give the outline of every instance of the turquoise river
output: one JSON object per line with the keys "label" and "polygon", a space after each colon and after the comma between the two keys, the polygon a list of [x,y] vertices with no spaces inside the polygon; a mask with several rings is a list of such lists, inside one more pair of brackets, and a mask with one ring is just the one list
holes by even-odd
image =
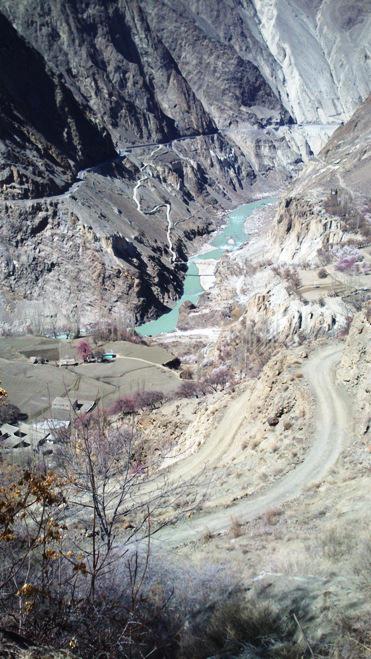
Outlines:
{"label": "turquoise river", "polygon": [[172,309],[155,320],[145,323],[135,329],[141,336],[154,336],[175,331],[179,315],[179,311],[180,307],[184,301],[188,300],[195,303],[203,292],[197,266],[197,261],[210,259],[219,260],[224,253],[228,251],[234,251],[247,241],[248,237],[248,227],[245,227],[246,220],[256,209],[264,206],[272,202],[275,198],[266,198],[246,204],[240,206],[228,213],[226,225],[221,230],[216,233],[214,237],[210,242],[214,249],[207,252],[196,254],[189,259],[187,271],[184,283],[184,289],[183,294]]}

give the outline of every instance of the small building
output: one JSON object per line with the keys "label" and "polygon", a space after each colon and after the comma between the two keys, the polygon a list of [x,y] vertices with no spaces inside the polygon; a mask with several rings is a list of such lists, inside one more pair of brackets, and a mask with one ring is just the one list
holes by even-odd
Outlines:
{"label": "small building", "polygon": [[60,359],[57,363],[58,366],[60,367],[77,366],[78,364],[78,363],[75,358],[66,358],[64,359]]}
{"label": "small building", "polygon": [[78,399],[77,397],[70,397],[67,396],[63,397],[56,397],[52,403],[52,419],[69,421],[73,415],[79,415],[89,413],[94,407],[97,401],[93,400]]}
{"label": "small building", "polygon": [[43,430],[37,429],[28,424],[20,423],[19,425],[3,424],[0,428],[0,448],[7,449],[13,449],[30,447],[33,450],[38,450],[46,441],[50,431],[46,429]]}
{"label": "small building", "polygon": [[47,444],[50,445],[60,441],[61,437],[65,437],[68,432],[69,428],[71,424],[71,419],[64,420],[53,418],[49,418],[42,421],[35,422],[35,429],[42,431],[49,432],[49,435],[47,437]]}
{"label": "small building", "polygon": [[33,364],[45,364],[49,363],[49,359],[40,355],[36,355],[38,356],[31,356],[29,357],[29,361]]}

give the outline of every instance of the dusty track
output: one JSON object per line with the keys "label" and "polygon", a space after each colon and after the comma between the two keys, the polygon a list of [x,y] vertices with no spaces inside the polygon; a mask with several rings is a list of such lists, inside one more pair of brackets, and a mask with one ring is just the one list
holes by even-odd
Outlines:
{"label": "dusty track", "polygon": [[[208,513],[203,513],[169,528],[164,529],[154,536],[153,542],[173,547],[198,539],[206,529],[215,533],[227,530],[231,522],[231,517],[235,517],[241,522],[246,522],[300,495],[308,485],[322,479],[337,460],[340,455],[351,417],[349,402],[344,392],[336,386],[334,371],[342,350],[341,343],[321,348],[313,354],[303,368],[303,372],[313,392],[315,403],[315,415],[316,425],[312,444],[303,462],[279,481],[275,483],[263,494],[242,500],[230,507]],[[209,459],[214,462],[228,450],[242,421],[247,395],[245,391],[230,407],[217,429],[197,454],[175,465],[169,472],[169,479],[179,481],[194,475],[201,470]]]}

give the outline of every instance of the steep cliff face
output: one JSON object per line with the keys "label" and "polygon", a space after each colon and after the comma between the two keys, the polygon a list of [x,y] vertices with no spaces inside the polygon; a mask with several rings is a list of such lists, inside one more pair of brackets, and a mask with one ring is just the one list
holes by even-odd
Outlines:
{"label": "steep cliff face", "polygon": [[[270,122],[287,121],[290,117],[254,62],[253,58],[241,57],[234,47],[233,34],[219,36],[227,12],[230,21],[234,8],[220,3],[201,3],[180,1],[175,4],[165,0],[142,2],[150,23],[167,46],[178,63],[179,68],[220,128],[224,128],[237,119],[241,121],[245,119],[253,124],[263,125]],[[173,34],[176,25],[176,35]]]}
{"label": "steep cliff face", "polygon": [[371,198],[369,182],[369,176],[371,165],[371,97],[368,97],[347,123],[337,129],[318,157],[307,165],[300,176],[291,187],[278,212],[275,236],[277,247],[277,257],[284,261],[305,260],[315,262],[319,260],[318,250],[326,250],[337,245],[344,245],[352,242],[361,246],[366,244],[371,234]]}
{"label": "steep cliff face", "polygon": [[211,131],[214,125],[179,70],[176,63],[157,35],[151,29],[138,0],[124,0],[101,3],[82,0],[66,3],[61,0],[46,4],[37,0],[16,3],[3,0],[0,5],[14,23],[21,34],[43,54],[54,71],[63,76],[66,84],[77,97],[87,103],[100,122],[107,126],[118,142],[156,141],[182,134]]}
{"label": "steep cliff face", "polygon": [[[346,120],[370,91],[371,63],[368,44],[371,27],[371,10],[368,1],[288,0],[180,0],[176,3],[165,0],[111,0],[103,4],[81,0],[67,4],[59,0],[46,6],[40,0],[22,1],[1,0],[0,6],[17,28],[63,78],[76,97],[84,99],[118,142],[157,139],[176,134],[211,131],[214,124],[223,129],[244,125],[264,128],[266,141],[288,165],[297,158],[306,159],[311,151],[316,153],[339,123]],[[270,127],[282,124],[287,128],[277,136]],[[289,126],[293,123],[301,125],[300,135]],[[254,135],[250,132],[248,145],[254,144]]]}
{"label": "steep cliff face", "polygon": [[[371,61],[369,57],[369,37],[371,26],[371,9],[368,0],[330,2],[326,0],[252,0],[247,13],[249,26],[253,18],[256,28],[257,37],[262,47],[258,57],[271,83],[278,92],[284,104],[298,123],[336,123],[347,119],[369,92]],[[272,59],[267,57],[267,48]]]}
{"label": "steep cliff face", "polygon": [[[181,0],[179,4],[195,24],[214,45],[214,49],[225,48],[239,57],[242,62],[255,65],[288,112],[297,123],[335,124],[348,119],[354,110],[367,95],[370,89],[371,63],[369,51],[369,37],[371,26],[371,10],[369,0],[336,0],[229,0],[223,3],[216,0]],[[148,3],[156,15],[173,4],[164,0],[157,2],[152,0]],[[161,31],[169,34],[166,22],[162,20]],[[241,100],[245,91],[241,88],[238,95]]]}
{"label": "steep cliff face", "polygon": [[[369,36],[371,29],[371,6],[366,0],[351,3],[347,0],[308,2],[304,0],[209,0],[181,0],[175,4],[165,0],[149,0],[143,2],[150,21],[177,61],[183,74],[189,81],[218,126],[229,129],[231,137],[236,140],[249,157],[252,152],[264,172],[265,156],[294,172],[295,159],[308,160],[308,155],[319,152],[337,125],[347,120],[370,91],[371,67]],[[177,38],[173,39],[173,17],[177,25]],[[251,128],[257,126],[263,129],[258,135]]]}
{"label": "steep cliff face", "polygon": [[78,170],[101,160],[112,158],[115,152],[112,142],[105,130],[97,128],[83,106],[78,103],[61,79],[50,71],[41,55],[23,41],[4,16],[0,15],[0,129],[1,151],[0,196],[4,198],[40,196],[56,192],[71,183]]}

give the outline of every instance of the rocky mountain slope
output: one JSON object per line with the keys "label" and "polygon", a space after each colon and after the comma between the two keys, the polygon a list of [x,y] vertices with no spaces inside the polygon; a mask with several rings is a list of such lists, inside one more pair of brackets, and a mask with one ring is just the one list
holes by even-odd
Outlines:
{"label": "rocky mountain slope", "polygon": [[337,245],[353,244],[364,248],[370,236],[371,202],[369,183],[369,175],[371,163],[371,95],[357,110],[346,124],[338,128],[316,159],[307,165],[301,175],[289,189],[288,194],[282,204],[277,221],[276,241],[278,246],[279,258],[284,261],[309,259],[312,263],[320,263],[324,256],[323,251],[327,252]]}
{"label": "rocky mountain slope", "polygon": [[[209,231],[220,221],[219,211],[243,199],[244,190],[255,175],[238,149],[233,150],[219,135],[196,138],[178,145],[139,149],[94,171],[87,172],[71,191],[62,196],[0,204],[0,218],[3,307],[1,317],[3,329],[30,330],[43,333],[68,325],[85,327],[111,315],[124,317],[130,323],[162,313],[181,293],[185,268],[184,261],[193,241]],[[175,252],[180,262],[173,263]]]}
{"label": "rocky mountain slope", "polygon": [[[263,160],[272,149],[289,161],[287,150],[306,160],[309,151],[317,152],[337,125],[347,119],[369,92],[371,69],[369,49],[369,37],[371,26],[371,10],[367,0],[334,2],[298,0],[230,0],[226,2],[195,0],[176,2],[150,0],[145,3],[150,20],[178,62],[181,71],[189,80],[205,107],[219,126],[232,130],[233,138],[245,144],[247,153],[263,151]],[[195,67],[191,52],[196,53],[202,67]],[[251,127],[258,125],[265,130],[258,137]],[[177,24],[177,39],[173,38],[172,27],[173,19]],[[244,139],[240,134],[244,123]]]}
{"label": "rocky mountain slope", "polygon": [[[17,55],[8,66],[9,52],[4,46],[0,53],[3,62],[1,84],[3,189],[0,209],[2,276],[1,287],[3,328],[24,329],[42,315],[43,327],[72,321],[86,326],[100,315],[130,313],[139,321],[164,311],[181,290],[185,260],[194,239],[218,224],[218,212],[249,197],[284,186],[367,94],[369,75],[367,38],[370,22],[369,3],[358,0],[356,8],[345,0],[335,2],[269,1],[184,2],[111,0],[103,5],[96,2],[52,3],[0,0],[3,30]],[[130,149],[130,145],[145,143],[149,147]],[[64,195],[55,195],[74,180]],[[190,136],[186,141],[175,141],[180,136]],[[113,143],[122,155],[117,158]]]}
{"label": "rocky mountain slope", "polygon": [[4,16],[0,14],[0,126],[1,152],[0,196],[5,199],[40,196],[61,190],[73,181],[78,170],[112,157],[116,152],[106,130],[97,127],[85,107],[78,103],[60,77],[51,71],[40,54],[24,42]]}
{"label": "rocky mountain slope", "polygon": [[62,76],[76,98],[87,103],[98,120],[107,127],[118,142],[158,141],[162,138],[170,138],[180,134],[207,132],[213,128],[213,123],[181,74],[175,61],[156,33],[151,28],[139,1],[124,0],[104,3],[79,1],[67,4],[59,0],[50,4],[47,9],[39,0],[20,2],[17,6],[4,0],[0,6],[12,20],[19,31],[39,52],[43,53],[51,67]]}
{"label": "rocky mountain slope", "polygon": [[[369,57],[370,6],[367,0],[358,0],[354,3],[344,0],[338,2],[297,0],[229,0],[225,2],[197,0],[181,0],[175,4],[168,0],[145,2],[154,25],[177,58],[181,69],[192,81],[205,105],[216,119],[222,106],[222,121],[242,118],[241,111],[251,106],[261,106],[272,110],[280,108],[273,100],[272,91],[296,123],[337,123],[346,120],[368,93],[371,68]],[[194,44],[201,59],[207,61],[208,65],[197,70],[187,52],[190,43]],[[172,17],[175,13],[178,27],[176,40],[171,37]],[[254,93],[246,96],[246,90],[253,87]]]}

